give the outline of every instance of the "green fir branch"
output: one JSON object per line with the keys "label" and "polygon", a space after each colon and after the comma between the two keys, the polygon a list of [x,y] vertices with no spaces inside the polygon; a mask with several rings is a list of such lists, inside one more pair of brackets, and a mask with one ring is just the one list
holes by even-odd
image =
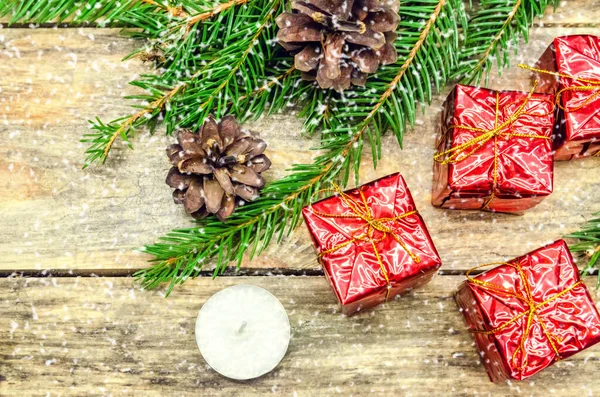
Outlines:
{"label": "green fir branch", "polygon": [[127,29],[122,32],[130,37],[148,39],[147,44],[125,58],[128,59],[142,52],[149,51],[160,51],[165,59],[159,64],[163,82],[174,84],[184,77],[189,70],[196,70],[214,58],[216,49],[224,48],[228,36],[221,33],[224,27],[233,28],[240,28],[242,24],[248,21],[244,13],[247,9],[246,5],[252,3],[268,9],[269,0],[262,0],[197,0],[192,3],[186,2],[185,11],[166,23],[162,20],[158,20],[152,15],[134,12],[128,12],[120,18],[135,29]]}
{"label": "green fir branch", "polygon": [[[456,0],[440,0],[439,2],[421,1],[405,4],[405,22],[400,26],[397,46],[401,55],[398,62],[383,69],[367,82],[367,87],[348,92],[333,99],[330,93],[315,97],[322,105],[325,98],[333,102],[319,108],[323,115],[320,120],[329,128],[323,129],[319,155],[312,164],[294,165],[286,177],[268,184],[258,200],[239,208],[224,224],[212,217],[202,221],[198,227],[175,230],[160,239],[158,243],[144,247],[144,251],[153,256],[154,265],[135,274],[145,288],[153,288],[165,282],[169,283],[167,294],[176,286],[190,277],[196,277],[206,263],[216,259],[215,276],[222,273],[231,261],[239,267],[246,251],[250,251],[250,258],[260,253],[274,237],[279,241],[293,230],[300,220],[302,208],[312,200],[321,187],[335,180],[346,186],[352,171],[357,175],[365,140],[369,141],[377,159],[381,151],[381,136],[389,126],[400,138],[406,124],[413,121],[417,103],[427,103],[431,98],[430,76],[436,71],[440,86],[444,83],[443,79],[454,65],[454,58],[446,55],[457,50],[459,26],[455,22],[462,12],[462,4]],[[309,109],[318,111],[311,100],[315,96],[307,95]]]}
{"label": "green fir branch", "polygon": [[[570,251],[574,254],[577,254],[586,260],[587,262],[585,266],[581,271],[582,275],[588,275],[594,270],[598,271],[600,267],[600,212],[593,214],[594,217],[585,224],[579,231],[570,234],[565,237],[575,239],[577,241],[569,246]],[[600,270],[598,273],[597,288],[600,287]]]}
{"label": "green fir branch", "polygon": [[[174,21],[158,30],[147,29],[144,34],[149,40],[147,51],[160,51],[159,73],[144,75],[130,83],[144,90],[145,94],[127,97],[146,102],[137,113],[105,123],[98,119],[92,122],[92,131],[84,136],[82,141],[90,145],[86,152],[85,167],[94,162],[104,163],[117,139],[123,139],[130,147],[130,139],[135,131],[146,125],[153,127],[161,120],[166,126],[167,134],[181,127],[198,127],[210,113],[219,118],[230,112],[241,120],[253,115],[258,116],[267,108],[274,111],[288,104],[291,99],[298,99],[308,86],[295,83],[297,75],[291,68],[291,60],[287,55],[283,57],[277,53],[274,41],[276,29],[273,19],[284,8],[284,0],[230,0],[208,10]],[[130,55],[137,55],[144,50],[139,50]],[[189,75],[189,70],[195,70],[194,74]]]}
{"label": "green fir branch", "polygon": [[458,55],[460,62],[459,68],[452,75],[452,79],[460,79],[466,83],[480,83],[484,78],[486,83],[492,68],[496,63],[499,74],[505,68],[509,66],[511,51],[517,52],[520,39],[528,41],[529,33],[535,17],[541,17],[550,3],[556,5],[557,0],[482,0],[478,5],[468,23],[468,29],[464,32],[466,37],[461,50]]}
{"label": "green fir branch", "polygon": [[[237,103],[240,97],[253,91],[261,85],[265,71],[265,61],[273,56],[273,42],[276,32],[276,26],[273,22],[274,18],[283,6],[284,0],[270,0],[270,7],[265,7],[259,2],[251,2],[242,7],[238,18],[233,25],[227,25],[227,32],[219,50],[210,55],[211,59],[201,70],[197,80],[185,92],[181,97],[177,98],[178,102],[174,116],[181,119],[178,125],[198,127],[210,113],[218,118],[222,117],[230,108],[229,103]],[[184,106],[189,103],[196,103],[195,107]]]}
{"label": "green fir branch", "polygon": [[303,131],[307,137],[313,136],[318,131],[332,129],[331,116],[332,97],[336,95],[332,90],[322,90],[313,84],[305,84],[309,90],[306,94],[305,101],[303,102],[303,106],[298,116],[304,120],[303,127]]}
{"label": "green fir branch", "polygon": [[230,100],[228,104],[228,111],[236,114],[240,121],[244,121],[250,119],[256,119],[264,114],[273,114],[278,112],[285,108],[291,108],[295,107],[297,103],[302,103],[313,91],[313,86],[300,80],[300,72],[296,70],[293,64],[293,60],[288,58],[283,58],[278,60],[272,60],[273,66],[265,65],[265,75],[261,83],[257,83],[257,88],[250,93],[239,96],[236,101]]}
{"label": "green fir branch", "polygon": [[[144,86],[148,91],[152,91],[153,96],[146,95],[142,97],[138,96],[134,98],[147,100],[150,103],[137,112],[129,116],[123,117],[106,124],[98,118],[94,121],[91,121],[91,128],[92,132],[84,134],[81,142],[91,144],[85,151],[86,157],[84,169],[94,162],[104,163],[117,138],[121,138],[130,148],[133,148],[128,138],[133,134],[135,130],[149,123],[155,123],[165,109],[169,111],[168,105],[175,95],[186,88],[189,82],[185,82],[164,92],[159,87],[155,87]],[[198,76],[192,75],[190,81]]]}

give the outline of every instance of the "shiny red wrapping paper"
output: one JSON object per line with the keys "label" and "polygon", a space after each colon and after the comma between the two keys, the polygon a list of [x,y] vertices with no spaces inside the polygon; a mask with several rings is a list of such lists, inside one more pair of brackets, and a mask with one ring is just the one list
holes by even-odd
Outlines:
{"label": "shiny red wrapping paper", "polygon": [[[554,123],[553,106],[554,96],[546,94],[533,94],[524,109],[526,113],[520,116],[505,128],[505,134],[489,140],[479,147],[474,146],[465,149],[466,154],[473,150],[473,154],[460,161],[448,164],[434,163],[433,191],[432,204],[437,207],[453,209],[476,209],[519,214],[536,205],[553,190],[553,160],[551,139],[514,136],[508,137],[509,133],[528,134],[551,137]],[[497,104],[496,91],[471,86],[457,85],[444,104],[440,127],[440,136],[437,142],[437,152],[441,153],[476,138],[482,133],[461,128],[449,128],[453,126],[465,126],[490,130],[508,120],[526,99],[528,94],[523,92],[500,91]],[[494,173],[498,177],[494,184]],[[496,121],[496,107],[498,112]]]}
{"label": "shiny red wrapping paper", "polygon": [[[417,213],[398,220],[383,222],[420,261],[416,263],[407,251],[390,235],[377,230],[372,233],[379,256],[389,279],[388,285],[371,243],[367,241],[355,241],[338,249],[335,248],[366,232],[369,226],[363,219],[343,218],[343,216],[353,216],[354,212],[338,194],[303,208],[303,216],[318,253],[334,249],[325,255],[320,255],[320,261],[345,314],[350,315],[377,305],[407,290],[421,286],[432,279],[441,265],[441,261],[421,216]],[[359,204],[362,200],[359,189],[363,194],[373,219],[392,218],[416,210],[413,200],[404,180],[400,174],[393,174],[344,193]],[[321,214],[339,215],[341,218],[319,215]]]}
{"label": "shiny red wrapping paper", "polygon": [[[506,293],[483,287],[470,281],[463,282],[456,295],[456,300],[469,327],[474,331],[489,331],[509,324],[493,333],[472,332],[491,381],[501,381],[505,379],[521,380],[529,377],[558,361],[557,350],[562,360],[600,341],[600,316],[585,285],[581,283],[577,267],[573,263],[565,241],[560,240],[521,257],[514,259],[511,263],[520,265],[523,278],[515,268],[507,265],[500,265],[473,278],[525,296],[527,288],[530,292],[532,301],[537,305],[550,300],[536,310],[525,339],[522,337],[527,329],[528,315],[517,317],[530,309],[528,303]],[[524,351],[518,347],[524,339]],[[547,335],[553,338],[552,343]],[[528,281],[526,287],[523,280]]]}
{"label": "shiny red wrapping paper", "polygon": [[560,97],[561,104],[567,111],[559,109],[557,119],[560,123],[554,142],[555,160],[567,160],[592,156],[600,153],[600,37],[588,35],[573,35],[571,36],[557,37],[538,61],[536,68],[597,82],[597,89],[585,90],[578,89],[575,87],[590,86],[590,83],[566,77],[557,77],[553,75],[544,73],[536,73],[534,77],[542,83],[539,87],[542,92],[554,94],[562,90]]}

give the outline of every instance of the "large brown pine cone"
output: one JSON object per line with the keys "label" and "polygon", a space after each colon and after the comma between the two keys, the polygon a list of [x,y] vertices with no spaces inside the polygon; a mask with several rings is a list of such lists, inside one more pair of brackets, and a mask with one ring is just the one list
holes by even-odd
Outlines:
{"label": "large brown pine cone", "polygon": [[266,184],[260,173],[270,168],[271,162],[263,153],[267,145],[255,134],[242,129],[232,116],[225,116],[219,124],[213,117],[209,116],[198,133],[187,129],[182,129],[177,133],[178,144],[170,145],[167,149],[167,154],[173,166],[167,175],[166,183],[174,189],[173,196],[175,203],[184,205],[187,212],[198,219],[209,214],[214,214],[223,221],[233,212],[236,206],[248,201],[252,201],[259,197],[259,190]]}
{"label": "large brown pine cone", "polygon": [[279,30],[277,37],[281,45],[289,51],[297,52],[295,56],[295,68],[302,71],[304,79],[317,81],[321,88],[332,88],[339,92],[349,88],[351,84],[362,86],[366,83],[367,74],[376,72],[379,66],[394,63],[397,59],[397,53],[393,44],[397,36],[395,32],[399,21],[398,11],[400,4],[398,0],[292,0],[292,13],[283,13],[276,20]]}

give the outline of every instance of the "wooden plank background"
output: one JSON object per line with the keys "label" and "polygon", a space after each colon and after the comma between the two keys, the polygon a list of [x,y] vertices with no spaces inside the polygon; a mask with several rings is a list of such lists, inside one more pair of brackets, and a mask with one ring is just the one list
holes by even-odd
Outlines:
{"label": "wooden plank background", "polygon": [[[11,313],[10,319],[2,317],[0,323],[8,332],[0,332],[1,374],[4,378],[0,386],[1,396],[54,395],[96,396],[100,395],[179,396],[260,396],[271,395],[298,396],[362,396],[366,395],[407,396],[573,396],[596,395],[600,390],[597,378],[600,364],[600,348],[595,347],[554,365],[527,381],[493,384],[489,381],[451,294],[463,276],[439,276],[427,287],[364,314],[349,318],[341,315],[325,278],[318,277],[223,277],[214,281],[204,278],[191,281],[166,300],[159,293],[140,291],[125,278],[59,278],[0,280],[0,310]],[[203,302],[222,288],[238,283],[250,283],[266,288],[280,298],[290,317],[292,336],[288,352],[279,366],[266,376],[249,382],[235,382],[222,377],[206,366],[196,347],[194,332],[196,316]]]}
{"label": "wooden plank background", "polygon": [[[0,324],[0,396],[47,395],[229,395],[404,395],[408,396],[599,395],[600,383],[594,380],[600,367],[598,346],[552,367],[528,381],[494,385],[489,382],[450,295],[465,276],[456,275],[477,264],[513,258],[576,229],[594,212],[600,211],[600,158],[556,164],[554,194],[524,216],[458,211],[441,211],[430,206],[434,128],[447,88],[421,113],[413,130],[406,135],[402,151],[392,136],[384,138],[384,158],[373,171],[367,149],[360,177],[363,182],[397,171],[403,173],[443,259],[443,275],[421,290],[358,317],[346,318],[340,314],[324,277],[272,277],[273,272],[317,274],[319,267],[305,227],[301,225],[283,244],[270,247],[262,256],[244,264],[255,277],[203,278],[188,282],[165,300],[162,291],[141,291],[127,275],[147,265],[147,257],[132,250],[171,230],[191,224],[180,206],[173,205],[164,178],[169,168],[163,150],[172,141],[159,130],[153,137],[141,132],[134,140],[134,152],[118,144],[106,165],[82,170],[84,144],[77,142],[87,128],[87,120],[100,116],[105,122],[132,111],[123,97],[136,91],[126,83],[149,68],[136,60],[120,61],[141,43],[118,36],[118,29],[80,28],[0,28],[0,164]],[[196,348],[193,333],[195,318],[204,300],[224,287],[242,282],[263,286],[279,297],[290,315],[293,337],[288,355],[275,371],[256,381],[241,383],[221,378],[207,367]],[[533,63],[555,36],[578,33],[600,34],[600,2],[578,0],[563,2],[556,13],[549,13],[533,27],[529,44],[522,43],[511,63]],[[301,137],[301,122],[291,114],[268,116],[246,125],[266,138],[273,165],[266,179],[280,178],[292,162],[309,162],[314,154],[309,150],[316,142]],[[492,89],[529,89],[528,75],[514,66],[489,82]],[[14,275],[24,271],[28,274],[53,274],[61,277],[21,278]]]}

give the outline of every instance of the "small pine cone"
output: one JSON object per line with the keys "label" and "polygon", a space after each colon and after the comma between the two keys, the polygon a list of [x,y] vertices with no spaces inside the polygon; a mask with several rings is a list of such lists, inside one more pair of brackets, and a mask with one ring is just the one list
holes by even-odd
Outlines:
{"label": "small pine cone", "polygon": [[261,174],[270,167],[271,162],[263,153],[267,145],[258,135],[242,129],[232,116],[225,116],[219,124],[213,117],[209,116],[198,133],[187,129],[179,130],[177,134],[178,144],[170,145],[167,149],[168,158],[173,166],[167,175],[166,182],[170,187],[174,188],[173,197],[175,203],[184,205],[186,212],[196,218],[201,218],[213,213],[222,221],[232,214],[236,206],[259,198],[259,190],[266,184]]}
{"label": "small pine cone", "polygon": [[395,32],[400,18],[398,12],[400,4],[398,0],[292,0],[292,13],[283,13],[276,20],[279,30],[277,36],[279,43],[287,50],[295,53],[295,68],[303,72],[303,78],[307,80],[316,80],[321,88],[332,88],[340,93],[352,85],[364,86],[368,73],[375,73],[380,66],[395,63],[397,59],[397,52],[393,44],[397,36]]}

